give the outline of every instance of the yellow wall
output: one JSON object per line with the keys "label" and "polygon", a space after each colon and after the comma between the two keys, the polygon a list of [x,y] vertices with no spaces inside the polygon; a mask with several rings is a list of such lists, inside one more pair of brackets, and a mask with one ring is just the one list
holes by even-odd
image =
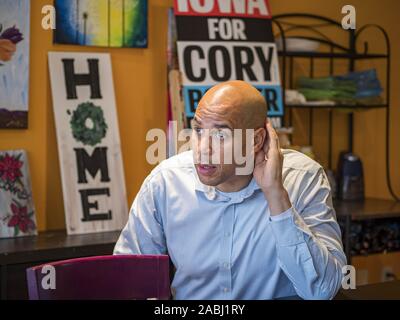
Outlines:
{"label": "yellow wall", "polygon": [[158,0],[149,0],[149,49],[106,49],[52,44],[52,32],[43,30],[41,26],[41,7],[47,4],[52,4],[52,0],[31,0],[31,52],[29,130],[0,130],[0,150],[23,148],[28,151],[34,198],[37,214],[38,226],[40,230],[59,229],[65,228],[63,202],[55,132],[54,120],[47,63],[47,51],[111,52],[122,148],[126,181],[128,201],[130,203],[145,177],[151,168],[147,163],[145,158],[146,144],[145,138],[148,128],[164,128],[167,120],[166,109],[166,61],[167,29],[167,8],[172,5],[172,1]]}
{"label": "yellow wall", "polygon": [[[147,145],[145,138],[147,130],[151,128],[164,128],[166,123],[166,54],[167,32],[167,8],[172,5],[172,0],[149,0],[149,49],[104,49],[85,47],[52,45],[52,31],[44,31],[41,27],[41,7],[52,2],[48,0],[31,0],[31,54],[29,130],[0,130],[0,150],[23,148],[28,151],[33,188],[33,194],[37,212],[38,226],[40,230],[61,229],[65,227],[62,194],[49,80],[47,64],[47,51],[110,52],[112,59],[117,104],[128,199],[129,205],[151,167],[146,163],[145,152]],[[392,164],[395,188],[400,194],[399,177],[399,147],[395,138],[399,136],[399,129],[396,121],[400,116],[397,106],[400,102],[398,72],[400,68],[400,51],[398,15],[400,4],[397,0],[355,0],[351,3],[356,6],[358,23],[363,24],[372,22],[380,24],[388,30],[392,43],[392,101],[393,145]],[[356,116],[356,128],[355,151],[361,155],[365,165],[367,196],[389,197],[385,184],[384,173],[384,111],[377,110]],[[328,1],[316,0],[270,0],[273,14],[289,12],[308,12],[324,15],[339,20],[341,8],[347,1],[332,0]],[[345,147],[345,134],[339,124],[338,137],[335,142],[336,153]],[[316,147],[323,159],[323,142],[321,137]],[[339,114],[337,121],[342,120]]]}

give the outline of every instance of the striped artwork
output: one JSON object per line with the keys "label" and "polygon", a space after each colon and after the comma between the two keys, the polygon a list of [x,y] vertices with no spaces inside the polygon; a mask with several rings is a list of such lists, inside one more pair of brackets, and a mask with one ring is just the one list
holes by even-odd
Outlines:
{"label": "striped artwork", "polygon": [[58,44],[71,44],[89,46],[114,47],[131,47],[146,48],[148,43],[147,38],[147,0],[55,0],[56,18],[56,24],[57,28],[54,32],[54,42]]}

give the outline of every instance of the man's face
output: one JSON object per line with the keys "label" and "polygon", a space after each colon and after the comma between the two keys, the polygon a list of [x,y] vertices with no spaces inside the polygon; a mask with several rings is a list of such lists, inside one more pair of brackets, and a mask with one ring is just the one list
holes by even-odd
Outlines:
{"label": "man's face", "polygon": [[234,153],[236,149],[243,147],[243,139],[234,141],[234,129],[240,129],[240,124],[236,115],[229,106],[219,106],[199,106],[193,121],[192,146],[194,157],[195,167],[201,182],[206,185],[213,186],[217,186],[230,180],[235,178],[238,165],[235,160]]}

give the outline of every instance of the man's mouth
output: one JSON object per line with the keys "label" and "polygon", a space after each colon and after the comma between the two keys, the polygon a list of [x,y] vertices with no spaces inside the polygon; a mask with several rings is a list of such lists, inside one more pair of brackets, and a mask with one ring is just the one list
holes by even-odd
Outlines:
{"label": "man's mouth", "polygon": [[198,170],[199,174],[206,176],[210,176],[216,172],[217,167],[213,165],[199,164],[198,164],[196,165]]}

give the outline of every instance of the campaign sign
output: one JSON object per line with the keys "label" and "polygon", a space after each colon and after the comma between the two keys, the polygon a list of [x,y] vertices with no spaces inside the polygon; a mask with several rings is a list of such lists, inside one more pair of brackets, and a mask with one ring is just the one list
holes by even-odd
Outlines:
{"label": "campaign sign", "polygon": [[231,80],[243,80],[248,82],[258,89],[265,98],[268,106],[268,117],[283,117],[282,89],[281,89],[277,48],[274,41],[269,5],[267,0],[175,0],[175,13],[177,25],[178,40],[177,44],[178,50],[179,67],[182,73],[183,93],[187,117],[193,117],[196,107],[204,93],[215,84]]}

